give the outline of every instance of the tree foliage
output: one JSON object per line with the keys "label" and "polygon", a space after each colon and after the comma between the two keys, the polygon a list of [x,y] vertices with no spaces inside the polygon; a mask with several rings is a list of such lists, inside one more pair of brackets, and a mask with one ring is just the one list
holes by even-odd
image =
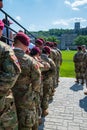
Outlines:
{"label": "tree foliage", "polygon": [[87,45],[87,36],[80,35],[74,40],[74,44],[77,45]]}

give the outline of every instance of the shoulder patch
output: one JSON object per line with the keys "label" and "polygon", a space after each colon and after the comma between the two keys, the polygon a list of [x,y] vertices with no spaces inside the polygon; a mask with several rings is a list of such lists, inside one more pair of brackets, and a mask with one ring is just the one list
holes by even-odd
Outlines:
{"label": "shoulder patch", "polygon": [[12,62],[13,60],[15,64],[21,73],[21,69],[17,58],[15,55],[10,55]]}
{"label": "shoulder patch", "polygon": [[34,64],[34,67],[35,69],[39,69],[39,65],[38,64]]}

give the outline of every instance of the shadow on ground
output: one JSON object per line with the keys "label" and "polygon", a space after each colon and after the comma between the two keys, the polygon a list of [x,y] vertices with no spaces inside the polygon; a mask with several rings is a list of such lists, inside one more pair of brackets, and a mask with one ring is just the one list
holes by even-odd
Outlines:
{"label": "shadow on ground", "polygon": [[69,88],[72,90],[75,91],[83,90],[83,85],[79,84],[75,84]]}
{"label": "shadow on ground", "polygon": [[86,111],[87,113],[87,96],[83,98],[84,99],[79,100],[79,106],[85,110],[83,111]]}

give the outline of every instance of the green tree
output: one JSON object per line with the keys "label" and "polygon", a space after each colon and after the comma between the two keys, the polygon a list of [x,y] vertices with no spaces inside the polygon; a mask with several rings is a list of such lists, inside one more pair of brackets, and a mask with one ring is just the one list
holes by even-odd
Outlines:
{"label": "green tree", "polygon": [[46,41],[57,42],[55,43],[60,43],[60,42],[57,37],[53,36],[51,36],[47,38]]}
{"label": "green tree", "polygon": [[82,35],[78,36],[74,41],[74,44],[77,45],[87,45],[87,36],[83,36]]}

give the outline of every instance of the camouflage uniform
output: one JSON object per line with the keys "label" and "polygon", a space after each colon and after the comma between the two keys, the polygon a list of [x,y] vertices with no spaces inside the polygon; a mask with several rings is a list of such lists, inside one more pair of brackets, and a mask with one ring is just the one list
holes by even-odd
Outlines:
{"label": "camouflage uniform", "polygon": [[[38,113],[39,119],[39,124],[41,124],[42,123],[41,118],[42,113],[41,104],[43,96],[43,78],[41,74],[41,82],[40,87],[41,85],[40,89],[40,93],[37,93],[37,103],[36,101]],[[47,62],[43,61],[39,55],[39,57],[35,56],[32,57],[36,60],[36,61],[40,68],[42,74],[43,71],[45,71],[49,70],[50,66]],[[35,49],[34,48],[34,50],[35,50]]]}
{"label": "camouflage uniform", "polygon": [[22,72],[17,81],[13,89],[14,96],[15,98],[15,102],[17,110],[18,119],[19,125],[19,130],[35,130],[34,127],[36,124],[38,128],[38,124],[37,119],[38,121],[36,106],[37,94],[38,93],[40,92],[41,74],[41,73],[37,63],[36,62],[33,58],[26,54],[25,54],[23,50],[19,49],[14,48],[16,49],[14,49],[15,54],[19,60],[20,65],[22,70]]}
{"label": "camouflage uniform", "polygon": [[[87,88],[87,53],[85,51],[84,56],[84,63],[83,61],[84,65],[83,63],[84,75],[84,79],[86,82],[86,90]],[[87,91],[86,92],[87,94]]]}
{"label": "camouflage uniform", "polygon": [[[87,54],[86,45],[82,45],[82,51],[84,54],[84,62],[83,66],[84,72],[84,82],[86,79],[86,89],[87,87]],[[87,94],[87,91],[86,92]]]}
{"label": "camouflage uniform", "polygon": [[56,79],[56,86],[58,86],[59,78],[60,65],[62,64],[62,58],[58,48],[54,47],[54,51],[55,50],[57,55],[56,60],[55,64],[56,62],[56,77],[55,75]]}
{"label": "camouflage uniform", "polygon": [[49,96],[51,94],[52,86],[50,85],[54,85],[49,82],[52,82],[52,77],[55,73],[55,67],[56,69],[55,64],[53,61],[53,59],[52,61],[50,57],[49,59],[47,55],[42,53],[41,56],[42,59],[50,64],[50,69],[48,71],[44,71],[42,72],[43,80],[43,96],[42,105],[42,109],[43,111],[47,109],[48,108]]}
{"label": "camouflage uniform", "polygon": [[79,83],[80,78],[81,80],[81,84],[85,83],[84,82],[84,67],[83,67],[84,53],[81,51],[79,51],[74,55],[73,60],[75,66],[75,70],[77,83]]}
{"label": "camouflage uniform", "polygon": [[[15,56],[13,51],[7,44],[0,41],[0,130],[9,130],[7,129],[11,130],[15,129],[16,126],[17,128],[17,120],[16,111],[14,103],[14,101],[11,91],[11,89],[14,85],[21,71],[17,58]],[[10,90],[10,94],[9,92]]]}
{"label": "camouflage uniform", "polygon": [[[49,56],[54,62],[56,66],[57,64],[57,54],[56,50],[55,50],[51,48],[51,51]],[[57,85],[56,81],[56,77],[57,71],[55,71],[55,74],[53,76],[53,81],[52,85],[53,83],[52,92],[54,93],[55,92],[55,88]]]}

